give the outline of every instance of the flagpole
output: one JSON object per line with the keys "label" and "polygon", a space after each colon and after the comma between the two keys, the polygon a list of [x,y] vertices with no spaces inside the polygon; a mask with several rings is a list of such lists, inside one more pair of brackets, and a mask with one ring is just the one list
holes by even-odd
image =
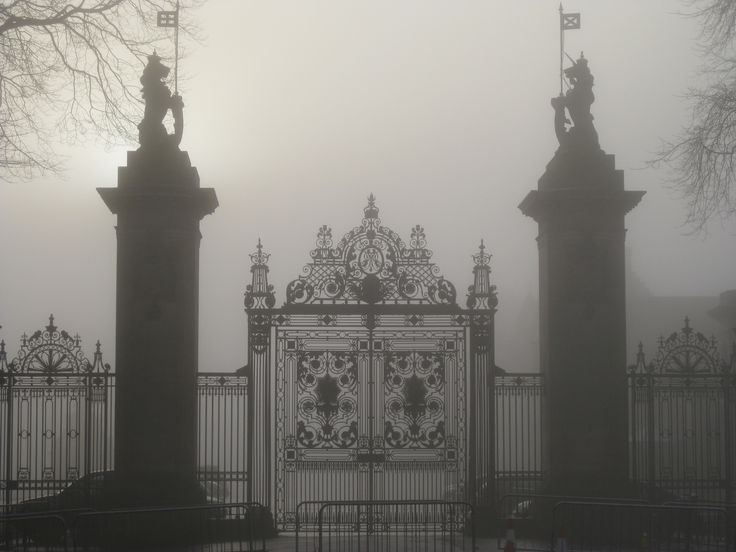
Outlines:
{"label": "flagpole", "polygon": [[563,7],[561,2],[559,8],[559,16],[560,38],[560,97],[563,93],[563,86],[564,74],[563,70],[564,52],[564,37],[563,14]]}
{"label": "flagpole", "polygon": [[179,23],[179,0],[177,0],[176,5],[176,14],[175,37],[175,94],[178,94],[178,45]]}

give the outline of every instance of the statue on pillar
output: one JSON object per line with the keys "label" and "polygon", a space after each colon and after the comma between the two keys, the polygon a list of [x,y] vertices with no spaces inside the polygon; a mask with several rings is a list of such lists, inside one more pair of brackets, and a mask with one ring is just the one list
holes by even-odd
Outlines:
{"label": "statue on pillar", "polygon": [[[592,90],[594,79],[588,66],[588,62],[581,53],[581,57],[563,72],[572,86],[564,95],[552,98],[551,103],[555,111],[554,126],[561,149],[600,151],[600,147],[597,133],[593,124],[593,116],[590,111],[595,98]],[[570,123],[566,116],[566,109],[572,120],[573,125],[570,129],[566,128]]]}
{"label": "statue on pillar", "polygon": [[[145,106],[143,119],[138,126],[140,150],[145,151],[158,151],[172,149],[178,149],[183,133],[183,102],[181,96],[177,94],[172,96],[170,91],[163,81],[169,74],[170,68],[161,63],[161,59],[155,52],[148,57],[148,62],[140,79]],[[174,119],[174,134],[169,136],[163,123],[164,117],[170,108]]]}

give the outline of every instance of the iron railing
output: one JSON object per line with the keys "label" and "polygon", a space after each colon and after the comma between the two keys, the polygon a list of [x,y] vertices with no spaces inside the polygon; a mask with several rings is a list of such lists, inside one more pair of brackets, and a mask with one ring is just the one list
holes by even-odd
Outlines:
{"label": "iron railing", "polygon": [[[0,372],[0,511],[10,505],[37,498],[57,494],[85,475],[114,469],[114,423],[116,378],[114,373],[104,371],[75,374],[61,374]],[[212,500],[222,502],[245,502],[247,498],[247,472],[248,450],[247,428],[248,410],[248,377],[229,373],[203,373],[198,375],[198,478]]]}
{"label": "iron railing", "polygon": [[544,410],[544,377],[537,373],[508,373],[501,375],[496,375],[494,379],[495,405],[495,446],[496,456],[495,495],[492,500],[510,493],[537,493],[542,490],[544,478],[542,429]]}
{"label": "iron railing", "polygon": [[[316,511],[317,532],[304,535],[297,533],[296,550],[314,552],[371,550],[376,552],[407,551],[438,552],[448,550],[460,552],[475,550],[475,524],[473,506],[464,502],[422,501],[337,501],[321,503]],[[314,513],[317,503],[299,506],[298,511]]]}

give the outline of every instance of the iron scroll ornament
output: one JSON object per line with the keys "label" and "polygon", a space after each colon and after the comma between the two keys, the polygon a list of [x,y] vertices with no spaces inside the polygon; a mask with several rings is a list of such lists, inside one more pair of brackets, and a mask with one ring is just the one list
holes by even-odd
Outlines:
{"label": "iron scroll ornament", "polygon": [[690,320],[686,316],[683,328],[678,332],[673,332],[667,337],[660,337],[658,349],[653,361],[647,364],[642,344],[640,343],[635,365],[630,367],[630,372],[637,375],[652,374],[664,374],[687,377],[697,374],[712,375],[729,372],[731,367],[723,362],[719,353],[717,343],[714,338],[709,339],[703,334],[694,330],[690,325]]}
{"label": "iron scroll ornament", "polygon": [[456,304],[457,294],[454,285],[442,277],[436,264],[429,262],[433,252],[426,248],[426,237],[423,228],[418,225],[412,228],[410,243],[408,247],[397,233],[381,224],[374,198],[371,194],[361,225],[348,232],[337,245],[333,247],[332,232],[328,226],[319,227],[316,248],[310,254],[312,261],[304,267],[303,274],[286,287],[286,304],[342,303],[385,304]]}
{"label": "iron scroll ornament", "polygon": [[385,399],[385,418],[384,439],[388,446],[395,448],[439,448],[445,444],[445,369],[442,355],[434,353],[415,352],[387,353],[386,370],[384,378]]}
{"label": "iron scroll ornament", "polygon": [[301,352],[297,362],[297,442],[305,448],[350,448],[357,442],[358,436],[357,416],[358,392],[357,361],[353,353],[323,352]]}
{"label": "iron scroll ornament", "polygon": [[73,336],[66,331],[57,327],[54,322],[54,315],[49,315],[49,324],[33,333],[30,337],[24,334],[21,339],[21,346],[16,356],[10,364],[10,370],[19,374],[33,373],[46,374],[50,377],[60,374],[78,375],[95,371],[109,371],[109,365],[102,363],[99,340],[97,344],[93,363],[87,358],[81,348],[81,338],[77,335]]}

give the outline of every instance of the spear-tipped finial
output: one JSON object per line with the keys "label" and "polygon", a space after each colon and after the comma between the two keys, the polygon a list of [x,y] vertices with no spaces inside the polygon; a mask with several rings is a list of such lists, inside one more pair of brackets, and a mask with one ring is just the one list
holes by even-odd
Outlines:
{"label": "spear-tipped finial", "polygon": [[485,251],[486,247],[483,239],[481,239],[478,252],[472,256],[476,266],[488,266],[490,263],[491,255]]}
{"label": "spear-tipped finial", "polygon": [[270,257],[270,254],[264,253],[262,243],[259,236],[256,248],[256,252],[249,255],[254,266],[259,266],[266,265]]}

